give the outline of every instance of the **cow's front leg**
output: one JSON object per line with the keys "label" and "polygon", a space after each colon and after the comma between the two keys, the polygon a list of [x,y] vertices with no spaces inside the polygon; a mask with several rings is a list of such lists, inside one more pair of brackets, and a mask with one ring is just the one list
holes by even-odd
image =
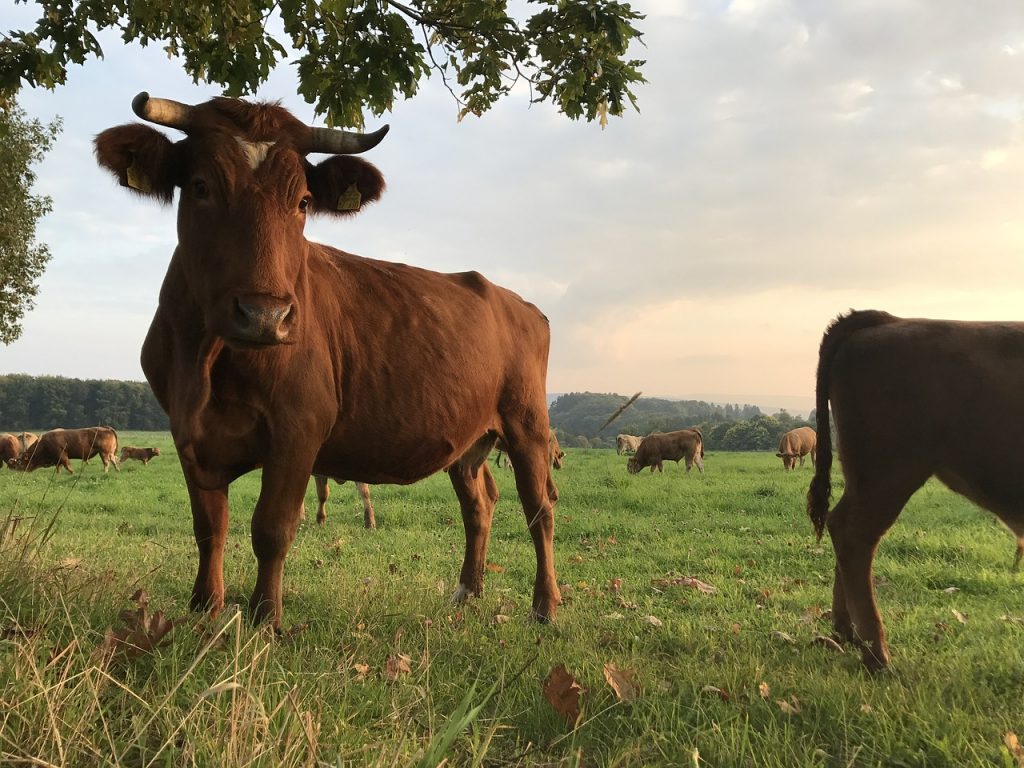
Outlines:
{"label": "cow's front leg", "polygon": [[302,504],[312,465],[311,456],[305,469],[296,469],[296,464],[264,467],[261,491],[251,523],[252,546],[258,562],[258,573],[255,588],[250,599],[250,609],[253,623],[270,622],[275,629],[279,629],[282,613],[282,582],[284,562],[298,526]]}
{"label": "cow's front leg", "polygon": [[199,565],[190,600],[190,608],[197,611],[208,610],[214,615],[222,609],[224,602],[223,556],[228,524],[228,487],[212,490],[202,490],[192,478],[187,468],[183,467],[192,510],[194,534],[199,555]]}

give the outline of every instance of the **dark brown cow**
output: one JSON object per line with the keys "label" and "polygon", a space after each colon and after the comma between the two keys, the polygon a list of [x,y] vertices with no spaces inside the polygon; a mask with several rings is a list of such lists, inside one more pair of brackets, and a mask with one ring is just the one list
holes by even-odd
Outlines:
{"label": "dark brown cow", "polygon": [[663,460],[672,460],[677,463],[681,460],[685,460],[686,471],[689,472],[695,463],[699,472],[703,473],[703,459],[704,453],[702,432],[695,427],[666,433],[656,432],[644,437],[634,456],[627,461],[627,470],[631,473],[637,473],[649,465],[652,473],[656,470],[663,472]]}
{"label": "dark brown cow", "polygon": [[[838,637],[861,644],[864,665],[874,670],[889,665],[890,653],[873,591],[872,564],[876,548],[913,493],[933,475],[955,491],[995,513],[1019,537],[1024,531],[1024,475],[1020,470],[1021,451],[1018,425],[1024,423],[1024,323],[964,322],[898,318],[880,311],[859,311],[841,317],[831,324],[821,342],[817,378],[817,467],[808,495],[808,510],[819,539],[826,525],[837,557],[831,618]],[[830,512],[832,445],[829,419],[830,401],[846,485],[841,499]]]}
{"label": "dark brown cow", "polygon": [[119,472],[116,455],[118,444],[117,432],[112,428],[104,426],[78,429],[55,429],[45,432],[34,445],[20,454],[11,467],[23,471],[32,471],[38,468],[55,466],[58,474],[62,467],[72,474],[69,459],[80,459],[85,463],[93,456],[99,455],[106,473],[111,465]]}
{"label": "dark brown cow", "polygon": [[[318,509],[316,518],[318,525],[322,525],[327,521],[326,504],[330,495],[330,491],[327,477],[323,475],[314,475],[315,486],[318,499]],[[368,529],[376,529],[375,514],[371,501],[369,487],[366,483],[356,482],[355,486],[361,497],[364,511],[364,526]],[[335,481],[340,484],[346,481]]]}
{"label": "dark brown cow", "polygon": [[782,458],[785,470],[790,470],[796,468],[798,459],[801,468],[804,464],[804,456],[809,454],[813,466],[815,462],[816,440],[816,433],[812,428],[805,426],[787,432],[782,435],[776,456]]}
{"label": "dark brown cow", "polygon": [[[159,305],[142,351],[142,366],[157,398],[168,415],[192,504],[199,567],[191,598],[192,608],[220,610],[224,599],[222,564],[228,517],[228,485],[239,476],[261,465],[262,485],[250,528],[259,571],[250,604],[253,619],[281,623],[281,577],[311,474],[372,483],[409,484],[444,468],[460,502],[466,534],[466,550],[455,598],[482,593],[487,546],[497,491],[481,467],[498,435],[507,443],[536,556],[532,613],[545,620],[554,617],[560,598],[553,562],[553,502],[558,496],[547,465],[548,419],[545,386],[549,341],[549,323],[536,307],[474,272],[448,274],[363,258],[306,240],[303,232],[308,214],[347,215],[378,199],[385,188],[380,172],[367,162],[347,155],[372,148],[386,130],[366,135],[308,127],[279,106],[221,97],[190,107],[142,94],[131,103],[141,118],[185,132],[176,144],[148,125],[130,124],[106,130],[96,138],[96,158],[127,187],[166,203],[179,187],[177,245],[162,286]],[[332,155],[315,166],[306,156],[316,152]]]}
{"label": "dark brown cow", "polygon": [[18,438],[10,434],[4,433],[0,435],[0,464],[5,465],[13,466],[22,451]]}
{"label": "dark brown cow", "polygon": [[628,453],[635,454],[639,446],[643,439],[642,437],[625,434],[619,434],[616,438],[616,450],[618,455],[622,455]]}
{"label": "dark brown cow", "polygon": [[149,447],[145,448],[129,446],[122,447],[120,458],[118,463],[123,464],[126,460],[131,459],[139,460],[146,466],[152,458],[160,455],[160,451],[158,447]]}

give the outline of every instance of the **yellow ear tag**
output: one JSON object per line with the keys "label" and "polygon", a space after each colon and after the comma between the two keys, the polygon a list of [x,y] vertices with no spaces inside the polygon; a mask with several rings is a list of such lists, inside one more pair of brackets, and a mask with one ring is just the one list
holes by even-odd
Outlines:
{"label": "yellow ear tag", "polygon": [[361,195],[355,183],[353,183],[339,196],[336,209],[340,211],[358,210],[361,204]]}
{"label": "yellow ear tag", "polygon": [[147,177],[136,168],[134,157],[131,163],[126,170],[127,182],[127,186],[131,188],[144,193],[148,193],[152,191],[152,186]]}

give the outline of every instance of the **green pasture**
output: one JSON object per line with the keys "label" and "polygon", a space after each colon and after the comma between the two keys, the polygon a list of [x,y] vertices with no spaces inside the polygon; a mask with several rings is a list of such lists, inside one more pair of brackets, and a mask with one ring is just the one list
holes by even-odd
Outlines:
{"label": "green pasture", "polygon": [[[244,609],[257,571],[248,536],[258,472],[235,483],[225,571],[229,606],[216,620],[186,611],[197,562],[187,497],[169,434],[121,433],[121,444],[160,446],[163,456],[104,475],[98,458],[68,474],[0,472],[0,762],[22,765],[222,766],[943,766],[1024,764],[1003,740],[1024,733],[1024,577],[1011,573],[1014,539],[992,516],[933,482],[917,494],[881,546],[874,576],[893,651],[893,669],[875,677],[863,671],[856,651],[840,652],[813,639],[827,633],[833,562],[830,542],[816,542],[803,507],[811,466],[786,474],[774,454],[709,452],[703,477],[671,462],[662,474],[627,475],[625,459],[608,450],[569,450],[565,469],[555,475],[562,497],[556,509],[556,562],[565,601],[553,626],[528,621],[535,558],[509,470],[496,471],[502,494],[495,517],[483,598],[451,605],[464,545],[460,514],[445,474],[412,486],[372,488],[379,530],[367,532],[353,485],[333,486],[326,526],[316,527],[314,490],[286,567],[284,635],[250,627]],[[174,620],[153,652],[130,653],[110,640],[139,610],[146,601],[147,628]],[[571,723],[546,700],[542,683],[561,664],[581,686],[579,718]],[[607,664],[634,675],[642,690],[632,702],[621,701],[604,678]],[[709,595],[678,578],[691,576],[715,588]]]}

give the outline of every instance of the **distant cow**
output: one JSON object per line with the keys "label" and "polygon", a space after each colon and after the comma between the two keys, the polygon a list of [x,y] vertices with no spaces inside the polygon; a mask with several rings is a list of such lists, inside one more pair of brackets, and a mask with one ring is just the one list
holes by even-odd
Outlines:
{"label": "distant cow", "polygon": [[[323,475],[313,475],[318,499],[318,509],[316,518],[318,525],[322,525],[327,521],[326,504],[330,495],[330,491],[327,477]],[[356,481],[355,486],[362,499],[364,511],[364,526],[368,529],[376,529],[375,515],[370,496],[369,485]],[[335,481],[340,484],[345,480]]]}
{"label": "distant cow", "polygon": [[642,437],[625,434],[619,434],[616,438],[616,450],[618,455],[622,455],[628,453],[635,454],[639,446],[643,439]]}
{"label": "distant cow", "polygon": [[693,428],[664,433],[656,432],[644,437],[635,454],[627,463],[627,468],[630,473],[637,473],[649,465],[652,473],[656,470],[663,472],[663,461],[668,460],[676,461],[685,460],[686,471],[690,471],[694,463],[703,473],[703,436],[699,429]]}
{"label": "distant cow", "polygon": [[11,467],[23,471],[32,471],[40,467],[55,466],[58,474],[62,467],[73,474],[69,459],[80,459],[85,463],[93,456],[99,455],[106,474],[111,464],[119,472],[116,455],[118,444],[117,432],[112,428],[103,426],[77,429],[54,429],[44,433],[34,445],[20,454]]}
{"label": "distant cow", "polygon": [[38,435],[28,432],[23,431],[16,436],[19,442],[21,451],[24,452],[33,446],[39,439]]}
{"label": "distant cow", "polygon": [[803,426],[787,432],[781,437],[778,450],[776,456],[782,458],[785,470],[795,469],[798,460],[801,468],[804,464],[804,456],[809,454],[813,466],[815,462],[816,452],[816,433],[811,427]]}
{"label": "distant cow", "polygon": [[[865,665],[872,670],[888,666],[891,656],[872,587],[872,563],[877,546],[912,494],[933,475],[955,491],[995,513],[1019,538],[1024,532],[1024,478],[1020,435],[1024,417],[1024,322],[962,322],[899,318],[880,311],[857,311],[838,318],[828,328],[821,343],[817,375],[818,464],[808,494],[808,511],[819,539],[827,526],[837,558],[831,619],[838,637],[859,643]],[[846,489],[830,513],[832,444],[829,419],[829,402],[837,431]]]}
{"label": "distant cow", "polygon": [[[554,429],[549,431],[548,452],[549,462],[554,469],[560,470],[563,468],[565,453],[561,447]],[[503,441],[499,438],[495,443],[494,449],[496,453],[495,460],[495,466],[499,467],[503,466],[511,469],[512,465],[507,455],[507,449]]]}
{"label": "distant cow", "polygon": [[122,448],[120,459],[118,463],[123,464],[126,460],[131,459],[140,460],[146,466],[152,458],[160,455],[160,451],[158,447],[140,447],[126,446]]}
{"label": "distant cow", "polygon": [[542,620],[554,619],[560,598],[553,553],[555,487],[547,456],[549,421],[545,386],[550,342],[549,322],[536,306],[475,272],[444,274],[408,265],[363,258],[305,238],[305,224],[314,214],[339,219],[356,213],[380,198],[386,185],[379,170],[355,154],[374,148],[388,129],[368,134],[308,126],[279,105],[219,97],[195,106],[138,94],[131,106],[141,119],[183,132],[174,140],[150,125],[129,123],[105,130],[95,138],[96,160],[122,184],[158,203],[177,199],[177,241],[141,355],[142,369],[169,421],[189,493],[199,562],[190,607],[218,612],[224,605],[223,557],[228,528],[228,490],[234,479],[261,466],[260,492],[250,524],[251,542],[259,568],[249,603],[252,619],[281,626],[284,562],[296,533],[310,474],[374,483],[408,484],[446,470],[459,502],[467,543],[455,599],[481,594],[497,488],[482,467],[497,437],[503,437],[514,463],[515,479],[536,561],[531,613]]}
{"label": "distant cow", "polygon": [[11,466],[15,463],[17,458],[22,453],[19,441],[14,435],[4,433],[0,435],[0,463]]}

